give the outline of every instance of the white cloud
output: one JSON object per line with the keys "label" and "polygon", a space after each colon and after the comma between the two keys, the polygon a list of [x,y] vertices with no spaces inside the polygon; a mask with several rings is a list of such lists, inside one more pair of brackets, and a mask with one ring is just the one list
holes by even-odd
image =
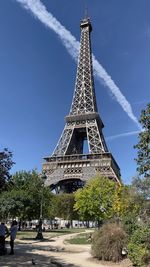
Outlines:
{"label": "white cloud", "polygon": [[[39,0],[15,0],[20,3],[23,7],[32,12],[36,19],[37,18],[46,26],[55,32],[61,40],[63,44],[66,48],[71,56],[77,61],[79,50],[79,43],[73,35],[49,12],[47,10],[43,3]],[[130,104],[126,98],[122,93],[120,89],[115,83],[110,76],[102,66],[96,59],[94,55],[93,56],[93,65],[95,74],[99,81],[103,83],[103,85],[107,86],[115,98],[116,100],[121,106],[126,113],[130,118],[137,125],[139,129],[141,129],[140,125],[136,117],[133,112],[132,108]]]}
{"label": "white cloud", "polygon": [[106,136],[106,140],[110,141],[116,139],[124,137],[136,135],[140,133],[142,131],[130,131],[132,132],[127,132],[120,134],[115,135],[107,137]]}

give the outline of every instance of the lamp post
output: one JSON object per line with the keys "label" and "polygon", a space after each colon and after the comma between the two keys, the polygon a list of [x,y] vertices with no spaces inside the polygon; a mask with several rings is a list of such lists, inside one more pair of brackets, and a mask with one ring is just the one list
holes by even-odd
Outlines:
{"label": "lamp post", "polygon": [[42,173],[41,177],[42,181],[41,195],[40,210],[40,214],[39,223],[38,230],[37,234],[36,239],[41,240],[43,239],[42,229],[42,225],[43,221],[42,222],[43,212],[43,196],[44,184],[47,177],[46,177],[45,173]]}

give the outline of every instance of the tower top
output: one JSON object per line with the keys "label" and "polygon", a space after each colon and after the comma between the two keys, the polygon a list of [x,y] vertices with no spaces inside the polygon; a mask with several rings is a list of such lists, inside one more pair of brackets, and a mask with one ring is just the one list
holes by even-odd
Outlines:
{"label": "tower top", "polygon": [[92,27],[91,23],[90,18],[86,17],[85,18],[81,20],[80,25],[81,30],[84,28],[89,27],[90,33],[92,31]]}
{"label": "tower top", "polygon": [[89,27],[90,33],[92,31],[92,27],[90,19],[88,15],[88,10],[87,1],[85,1],[85,7],[84,14],[84,18],[81,20],[80,25],[81,30],[86,27]]}
{"label": "tower top", "polygon": [[75,85],[75,89],[72,103],[70,111],[69,116],[66,117],[67,122],[71,120],[71,121],[76,119],[76,115],[78,120],[80,118],[77,116],[83,115],[83,116],[85,120],[86,115],[92,115],[97,116],[97,108],[95,92],[94,83],[93,71],[92,60],[92,55],[91,46],[90,33],[92,29],[91,23],[89,18],[84,18],[80,23],[81,32],[80,49],[78,61],[76,80]]}

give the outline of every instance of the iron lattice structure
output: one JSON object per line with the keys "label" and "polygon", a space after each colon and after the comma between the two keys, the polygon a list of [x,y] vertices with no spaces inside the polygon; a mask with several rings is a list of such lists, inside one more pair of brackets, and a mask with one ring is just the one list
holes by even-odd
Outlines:
{"label": "iron lattice structure", "polygon": [[[102,131],[104,126],[98,112],[95,93],[92,62],[91,44],[90,35],[92,28],[90,20],[87,18],[82,20],[80,25],[81,33],[80,50],[76,78],[75,89],[69,116],[66,116],[66,125],[58,143],[52,155],[52,156],[44,158],[43,169],[47,176],[46,184],[56,189],[56,192],[73,192],[78,188],[83,186],[83,184],[98,172],[103,176],[107,176],[108,178],[113,179],[119,183],[120,174],[120,170],[116,162],[111,154],[108,150]],[[89,153],[85,155],[83,153],[84,140],[87,140]]]}

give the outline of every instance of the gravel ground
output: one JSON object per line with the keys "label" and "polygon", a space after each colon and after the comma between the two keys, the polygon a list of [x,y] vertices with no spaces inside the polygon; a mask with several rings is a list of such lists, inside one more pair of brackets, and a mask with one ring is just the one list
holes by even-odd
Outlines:
{"label": "gravel ground", "polygon": [[70,238],[75,235],[77,235],[77,233],[73,234],[65,235],[56,237],[48,241],[43,241],[41,242],[33,240],[27,240],[29,241],[21,240],[16,240],[15,249],[15,255],[10,255],[0,256],[0,267],[26,267],[34,265],[38,267],[55,267],[61,266],[59,263],[66,267],[132,267],[132,264],[127,260],[122,261],[122,262],[117,264],[113,263],[109,263],[98,261],[92,258],[90,254],[90,245],[74,245],[64,242],[66,239]]}

